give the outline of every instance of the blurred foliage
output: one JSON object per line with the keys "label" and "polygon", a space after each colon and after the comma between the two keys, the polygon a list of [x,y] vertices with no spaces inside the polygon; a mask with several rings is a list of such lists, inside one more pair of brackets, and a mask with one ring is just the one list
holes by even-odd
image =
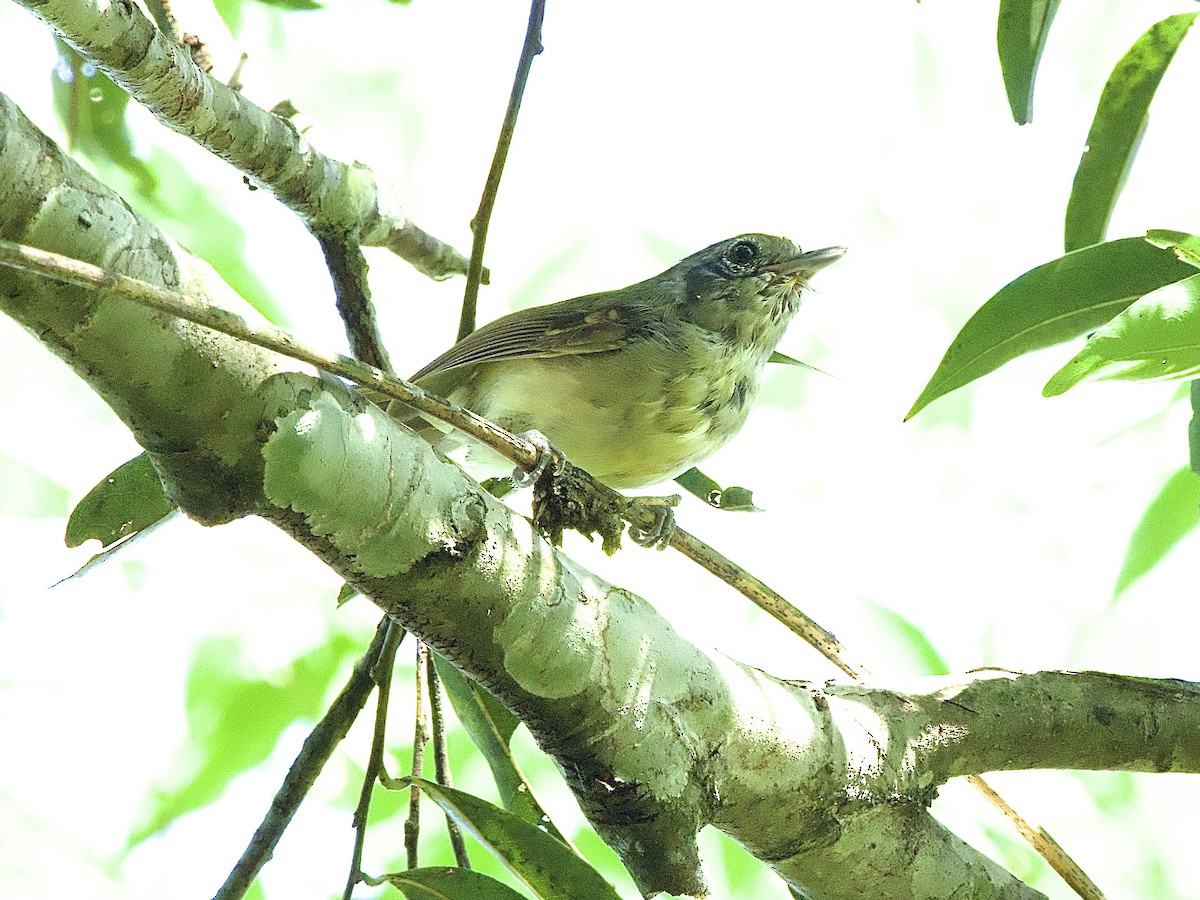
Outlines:
{"label": "blurred foliage", "polygon": [[65,487],[49,476],[10,456],[0,453],[0,485],[5,485],[5,489],[0,492],[0,516],[18,516],[34,518],[55,518],[64,516],[69,508],[70,493]]}
{"label": "blurred foliage", "polygon": [[326,643],[293,660],[289,666],[268,678],[246,675],[241,642],[227,637],[212,636],[199,647],[191,663],[186,702],[190,734],[186,749],[181,750],[131,834],[129,842],[132,847],[164,828],[176,819],[215,800],[234,778],[267,759],[284,730],[297,721],[316,721],[321,715],[335,677],[346,670],[363,648],[360,641],[348,635],[335,632]]}

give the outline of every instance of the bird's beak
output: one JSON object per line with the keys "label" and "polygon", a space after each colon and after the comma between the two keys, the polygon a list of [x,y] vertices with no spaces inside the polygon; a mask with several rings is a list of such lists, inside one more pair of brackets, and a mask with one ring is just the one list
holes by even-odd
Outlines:
{"label": "bird's beak", "polygon": [[774,272],[781,276],[799,276],[806,279],[816,272],[837,261],[848,251],[846,247],[834,246],[806,252],[777,265],[765,267],[765,271]]}

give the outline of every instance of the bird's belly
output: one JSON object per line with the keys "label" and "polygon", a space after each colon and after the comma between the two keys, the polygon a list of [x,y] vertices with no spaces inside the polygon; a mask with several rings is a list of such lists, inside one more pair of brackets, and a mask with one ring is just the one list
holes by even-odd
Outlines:
{"label": "bird's belly", "polygon": [[[631,349],[614,352],[495,363],[480,367],[472,381],[470,397],[453,397],[514,432],[538,430],[571,461],[613,488],[622,489],[668,480],[717,450],[736,432],[757,389],[756,369],[752,368],[748,377],[736,377],[729,360],[722,360],[712,376],[661,365],[661,359],[632,360]],[[701,369],[713,372],[707,360]]]}

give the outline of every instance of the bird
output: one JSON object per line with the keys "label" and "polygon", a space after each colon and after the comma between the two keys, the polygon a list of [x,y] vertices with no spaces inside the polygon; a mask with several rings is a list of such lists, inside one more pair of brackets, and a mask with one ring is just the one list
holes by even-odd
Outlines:
{"label": "bird", "polygon": [[[624,288],[595,293],[514,312],[480,327],[415,373],[410,380],[426,390],[463,406],[513,432],[535,436],[615,491],[667,481],[696,465],[727,443],[742,427],[761,386],[764,368],[799,307],[801,294],[815,273],[841,258],[847,250],[839,245],[806,252],[786,238],[762,234],[744,234],[707,246],[653,277]],[[439,439],[439,449],[451,453],[468,440],[453,433]],[[486,456],[479,448],[468,451],[468,459]]]}

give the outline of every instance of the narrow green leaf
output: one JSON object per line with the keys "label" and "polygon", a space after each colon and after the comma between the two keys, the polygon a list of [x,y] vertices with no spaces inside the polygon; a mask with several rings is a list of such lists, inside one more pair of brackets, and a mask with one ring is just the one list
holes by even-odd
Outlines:
{"label": "narrow green leaf", "polygon": [[773,351],[768,359],[768,363],[772,363],[781,364],[804,368],[817,373],[831,377],[829,373],[817,367],[791,357],[778,351]]}
{"label": "narrow green leaf", "polygon": [[1178,259],[1174,253],[1155,246],[1141,238],[1126,238],[1074,251],[1023,274],[1000,290],[971,317],[950,345],[942,361],[905,418],[910,418],[932,401],[992,371],[1023,354],[1063,342],[1106,323],[1139,297],[1195,274],[1194,268]]}
{"label": "narrow green leaf", "polygon": [[581,857],[559,840],[511,813],[464,792],[421,779],[405,779],[416,785],[463,828],[498,858],[519,880],[543,900],[617,900],[618,896],[614,888]]}
{"label": "narrow green leaf", "polygon": [[1193,415],[1188,428],[1188,435],[1190,467],[1193,472],[1200,476],[1200,378],[1191,382],[1190,387],[1190,399]]}
{"label": "narrow green leaf", "polygon": [[1036,75],[1051,24],[1060,0],[1001,0],[997,28],[997,47],[1003,79],[1014,120],[1019,124],[1026,124],[1032,120],[1032,100]]}
{"label": "narrow green leaf", "polygon": [[450,867],[430,867],[413,869],[386,875],[379,879],[370,879],[371,884],[387,883],[399,889],[408,900],[524,900],[524,896],[495,879],[472,870]]}
{"label": "narrow green leaf", "polygon": [[97,539],[106,547],[116,541],[140,531],[164,518],[174,510],[175,506],[166,496],[161,481],[148,456],[144,453],[121,465],[100,482],[80,501],[69,517],[65,537],[67,547],[76,547],[91,539]]}
{"label": "narrow green leaf", "polygon": [[1076,174],[1066,212],[1065,229],[1065,250],[1070,251],[1103,241],[1111,215],[1136,154],[1148,121],[1149,107],[1163,75],[1197,14],[1190,13],[1172,16],[1157,23],[1138,39],[1113,70],[1103,90]]}
{"label": "narrow green leaf", "polygon": [[1200,475],[1189,469],[1181,469],[1169,478],[1144,512],[1130,539],[1122,566],[1114,585],[1113,600],[1117,600],[1125,590],[1154,567],[1186,534],[1200,524]]}
{"label": "narrow green leaf", "polygon": [[1140,298],[1091,335],[1082,349],[1048,381],[1043,390],[1043,396],[1057,396],[1084,380],[1114,379],[1145,381],[1191,378],[1200,373],[1200,273],[1178,282],[1167,285]]}
{"label": "narrow green leaf", "polygon": [[66,488],[45,474],[10,456],[0,453],[0,485],[4,486],[0,494],[0,516],[44,517],[51,518],[64,515],[69,509],[70,494]]}
{"label": "narrow green leaf", "polygon": [[510,740],[520,721],[492,695],[474,681],[466,677],[451,663],[439,654],[434,653],[434,661],[438,674],[459,720],[490,766],[503,806],[533,826],[543,829],[564,843],[569,843],[542,808],[511,752]]}
{"label": "narrow green leaf", "polygon": [[743,487],[734,486],[723,488],[697,468],[693,467],[675,478],[675,482],[694,496],[716,509],[731,511],[763,511],[753,503],[753,494],[751,490]]}

